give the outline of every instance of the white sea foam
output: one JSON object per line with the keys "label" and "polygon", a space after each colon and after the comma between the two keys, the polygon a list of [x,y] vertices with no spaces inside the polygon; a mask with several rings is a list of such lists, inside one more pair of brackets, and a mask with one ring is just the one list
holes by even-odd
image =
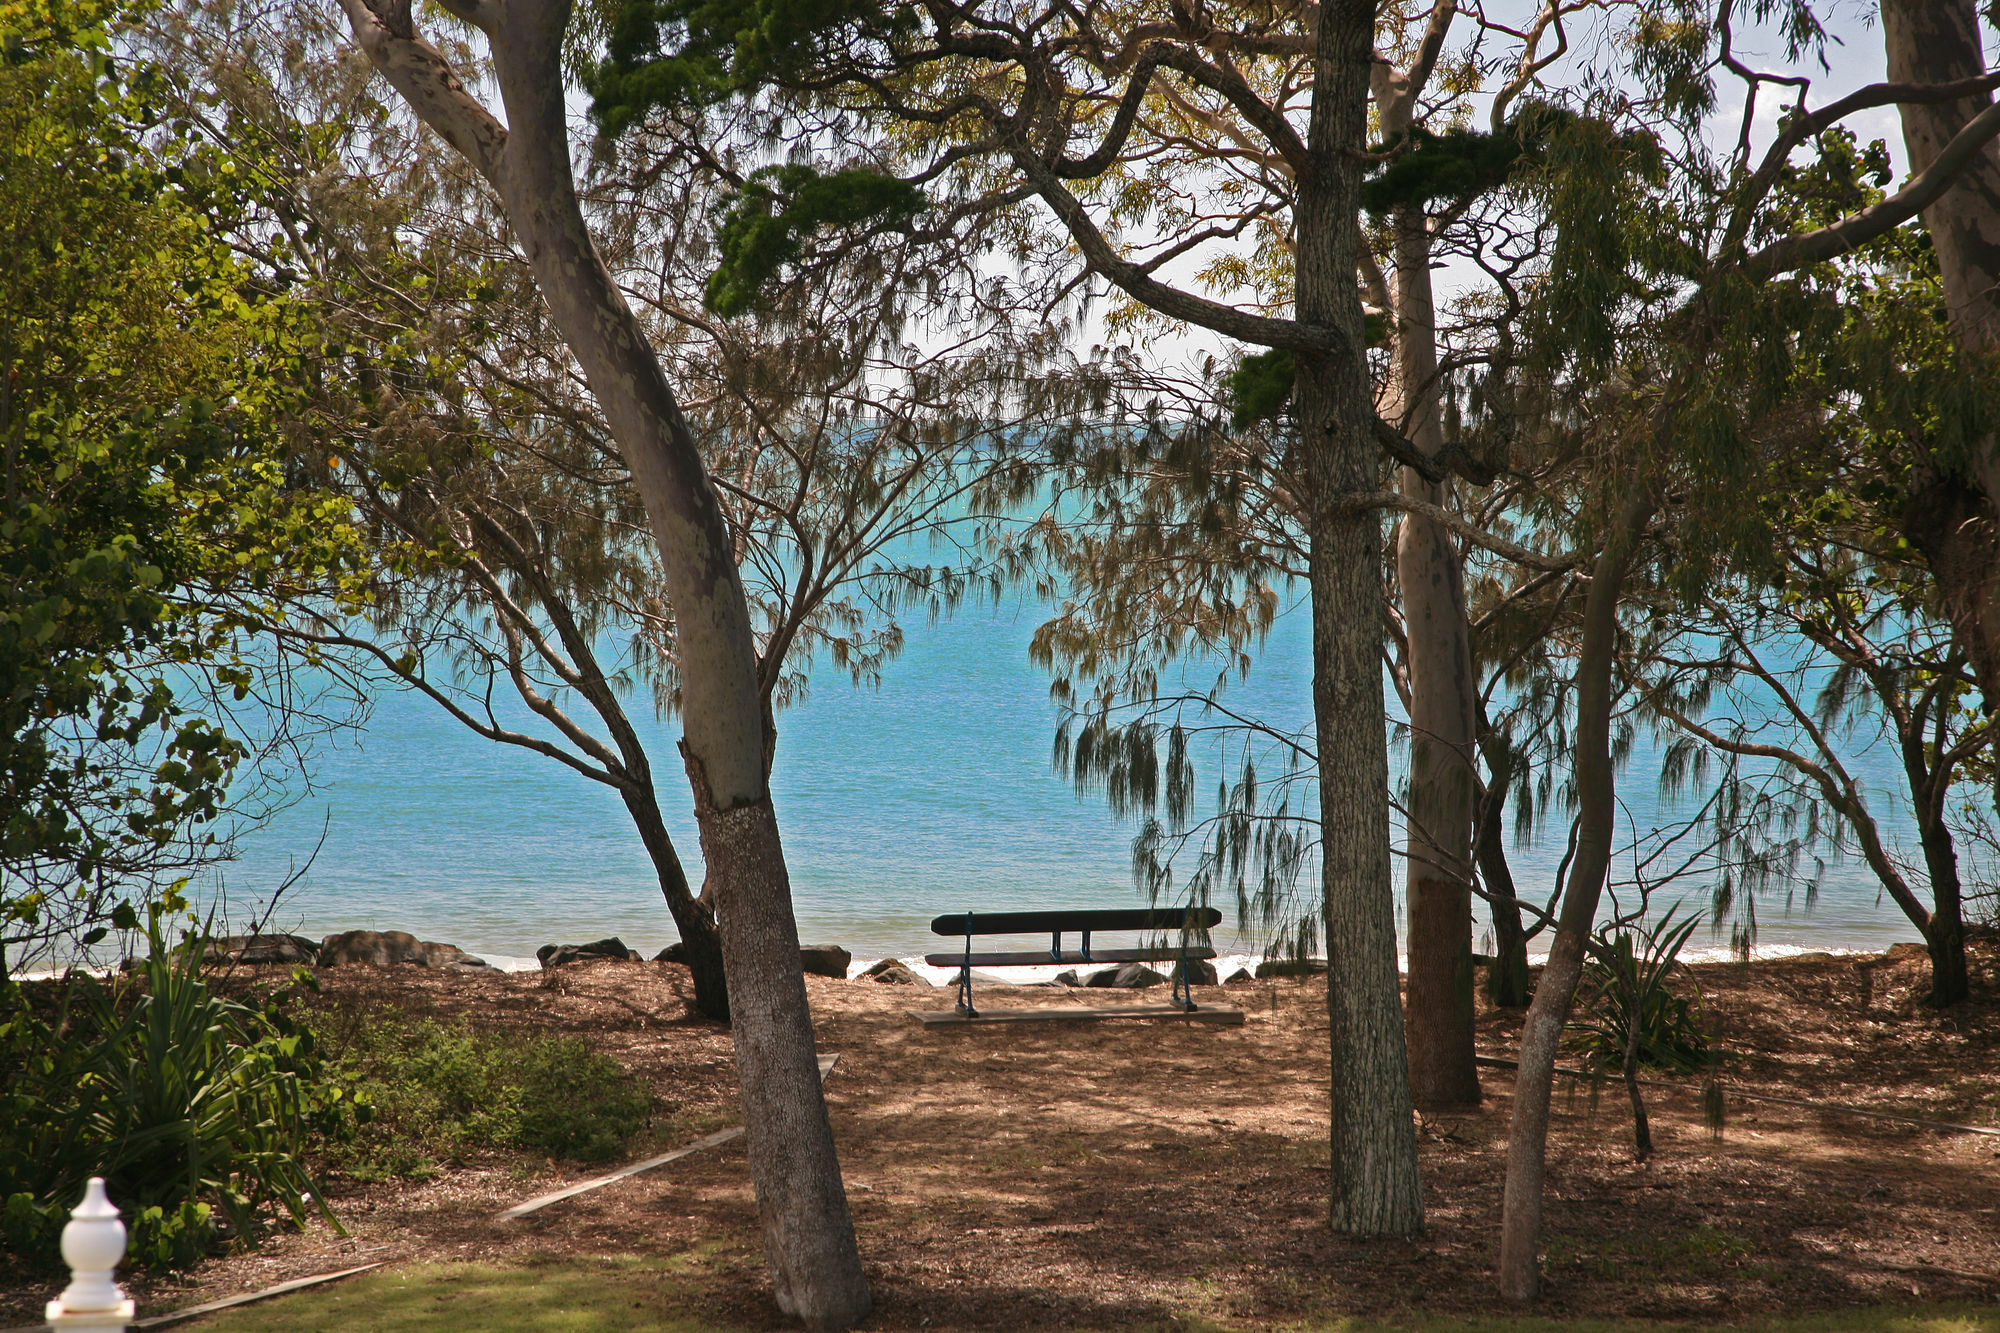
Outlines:
{"label": "white sea foam", "polygon": [[[974,969],[976,983],[1028,985],[1049,982],[1064,971],[1074,971],[1082,978],[1104,966],[1076,963],[1013,966],[1002,969]],[[1876,956],[1876,950],[1821,948],[1789,944],[1754,945],[1749,954],[1751,961],[1777,960],[1812,954],[1824,954],[1840,957]],[[1213,959],[1218,978],[1227,979],[1241,969],[1254,973],[1258,965],[1268,959],[1263,955],[1240,953],[1221,955]],[[939,986],[956,984],[958,968],[928,965],[919,958],[898,959],[915,974]],[[1684,963],[1705,963],[1736,961],[1743,955],[1727,946],[1683,950],[1680,956]],[[881,960],[856,958],[847,970],[850,979],[858,978]],[[1529,963],[1536,965],[1546,963],[1547,953],[1530,953]],[[1398,969],[1407,972],[1408,954],[1398,954]]]}

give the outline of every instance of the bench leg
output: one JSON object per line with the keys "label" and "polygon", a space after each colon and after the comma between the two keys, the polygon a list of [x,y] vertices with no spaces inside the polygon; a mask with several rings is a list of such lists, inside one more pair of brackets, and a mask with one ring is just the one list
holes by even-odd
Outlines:
{"label": "bench leg", "polygon": [[1197,1007],[1192,999],[1187,950],[1187,931],[1183,929],[1181,941],[1181,955],[1174,980],[1171,1001],[1185,1012],[1193,1012]]}
{"label": "bench leg", "polygon": [[965,915],[965,951],[959,979],[959,995],[955,1010],[967,1018],[974,1018],[978,1016],[972,1002],[971,964],[974,916],[968,911]]}

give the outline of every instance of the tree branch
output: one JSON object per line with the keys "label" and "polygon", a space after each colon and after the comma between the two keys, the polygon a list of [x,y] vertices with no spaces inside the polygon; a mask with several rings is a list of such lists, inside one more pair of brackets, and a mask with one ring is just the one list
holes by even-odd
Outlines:
{"label": "tree branch", "polygon": [[1440,506],[1395,492],[1379,491],[1350,493],[1336,501],[1341,510],[1351,513],[1372,509],[1394,509],[1426,518],[1443,526],[1472,544],[1516,563],[1542,571],[1564,571],[1574,568],[1590,557],[1588,552],[1574,552],[1561,556],[1549,556],[1490,533]]}
{"label": "tree branch", "polygon": [[[377,12],[370,0],[342,0],[355,39],[374,65],[426,123],[491,180],[498,168],[509,134],[496,118],[468,91],[439,50],[415,36],[410,16],[410,0],[383,0],[385,10]],[[485,16],[483,5],[471,5],[460,16],[475,22]]]}
{"label": "tree branch", "polygon": [[1952,139],[1928,168],[1895,194],[1829,226],[1776,241],[1743,261],[1743,271],[1754,279],[1770,277],[1849,253],[1914,217],[1956,183],[1962,169],[2000,133],[2000,103],[1983,110]]}

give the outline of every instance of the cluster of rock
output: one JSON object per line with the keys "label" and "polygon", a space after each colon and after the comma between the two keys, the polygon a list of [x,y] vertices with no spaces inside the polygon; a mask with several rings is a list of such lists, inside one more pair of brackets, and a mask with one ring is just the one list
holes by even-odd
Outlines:
{"label": "cluster of rock", "polygon": [[[219,937],[209,942],[207,960],[210,964],[303,965],[327,967],[346,965],[391,966],[402,964],[457,970],[490,969],[489,963],[450,944],[425,941],[403,931],[354,930],[326,936],[321,941],[286,933],[259,933]],[[1136,989],[1165,984],[1176,979],[1181,963],[1168,975],[1140,963],[1127,963],[1081,975],[1073,969],[1057,974],[1054,983],[1072,987]],[[546,944],[535,952],[542,969],[551,969],[579,963],[644,961],[616,936],[580,944]],[[1258,963],[1254,971],[1238,968],[1223,985],[1276,977],[1303,977],[1326,973],[1325,959],[1271,959]],[[844,979],[853,960],[850,951],[837,945],[801,945],[801,965],[808,974]],[[896,958],[884,958],[855,978],[877,983],[930,987],[932,983]],[[1189,982],[1204,987],[1218,985],[1217,968],[1208,960],[1188,960]],[[686,963],[685,946],[678,941],[654,955],[655,962]],[[1899,946],[1920,951],[1922,946]]]}
{"label": "cluster of rock", "polygon": [[404,963],[436,968],[489,969],[488,962],[449,944],[420,940],[407,932],[356,930],[329,935],[318,941],[287,933],[257,933],[217,937],[209,942],[205,961],[211,964],[297,965],[328,967],[357,964],[388,966]]}

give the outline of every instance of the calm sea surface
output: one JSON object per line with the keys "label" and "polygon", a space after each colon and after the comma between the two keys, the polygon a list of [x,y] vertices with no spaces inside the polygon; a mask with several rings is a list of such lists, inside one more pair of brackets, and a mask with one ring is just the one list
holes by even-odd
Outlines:
{"label": "calm sea surface", "polygon": [[[1113,819],[1100,799],[1078,797],[1049,763],[1056,715],[1045,674],[1028,663],[1026,645],[1045,608],[1013,601],[998,609],[972,608],[939,625],[909,624],[907,648],[877,689],[857,689],[832,671],[817,672],[808,701],[781,716],[775,793],[803,939],[846,945],[861,960],[946,947],[925,929],[931,916],[951,911],[1139,904],[1129,869],[1134,823]],[[676,937],[637,837],[613,793],[540,756],[478,739],[422,697],[391,693],[379,698],[365,733],[322,751],[315,793],[248,837],[224,881],[234,915],[267,893],[327,835],[301,882],[280,904],[273,924],[312,935],[353,928],[397,929],[455,944],[498,961],[530,959],[538,945],[618,936],[649,955]],[[1798,894],[1769,893],[1756,903],[1761,947],[1875,949],[1917,936],[1861,867],[1833,866],[1809,911]],[[1231,703],[1293,727],[1309,714],[1307,623],[1297,611],[1283,619],[1247,681],[1230,686]],[[698,883],[700,853],[670,728],[644,719],[673,834]],[[1655,817],[1657,761],[1642,753],[1620,783],[1634,827]],[[1511,853],[1521,888],[1547,891],[1562,846],[1554,840]],[[1257,953],[1259,942],[1227,919],[1217,942],[1223,953]],[[1201,782],[1212,791],[1218,769],[1206,764]],[[1703,933],[1695,946],[1723,944]]]}

